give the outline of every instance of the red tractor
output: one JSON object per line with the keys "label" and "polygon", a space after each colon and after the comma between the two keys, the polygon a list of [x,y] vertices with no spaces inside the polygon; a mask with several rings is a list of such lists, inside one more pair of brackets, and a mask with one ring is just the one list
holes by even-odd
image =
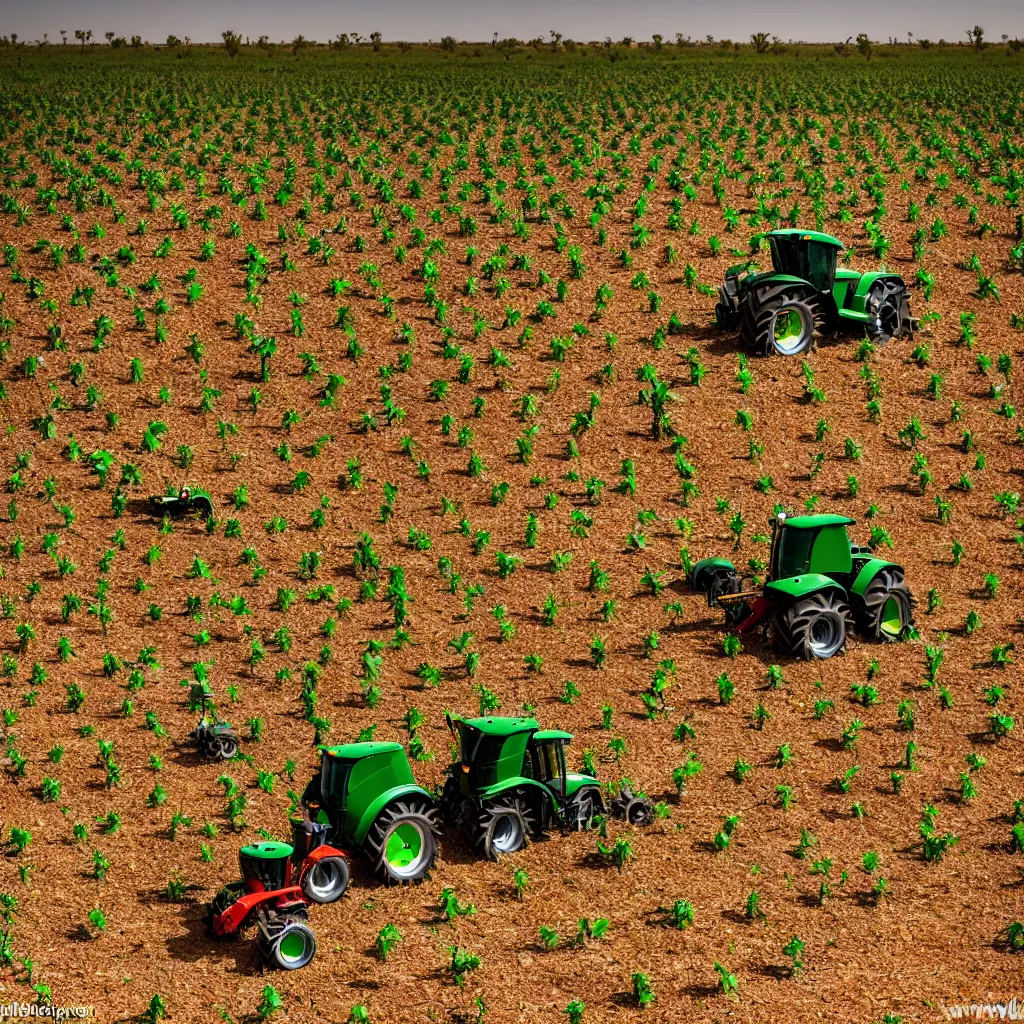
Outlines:
{"label": "red tractor", "polygon": [[232,937],[252,922],[257,927],[256,942],[264,961],[286,970],[294,970],[306,966],[316,954],[316,939],[308,924],[308,905],[333,903],[342,896],[348,886],[349,872],[345,851],[326,844],[326,826],[303,819],[292,819],[293,845],[280,842],[262,842],[243,847],[239,854],[242,879],[223,888],[212,901],[206,920],[210,933],[216,937]]}

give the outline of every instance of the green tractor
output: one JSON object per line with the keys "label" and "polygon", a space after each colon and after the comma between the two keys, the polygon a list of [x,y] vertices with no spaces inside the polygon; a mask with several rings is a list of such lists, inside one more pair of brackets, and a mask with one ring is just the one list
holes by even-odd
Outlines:
{"label": "green tractor", "polygon": [[841,515],[823,514],[791,517],[781,512],[771,519],[772,537],[768,581],[759,589],[737,572],[731,562],[721,558],[706,558],[693,565],[688,574],[689,585],[706,594],[709,607],[724,608],[727,625],[742,635],[760,624],[769,625],[779,646],[794,657],[826,659],[844,650],[848,633],[854,628],[867,638],[894,642],[912,622],[913,600],[900,565],[874,557],[868,549],[851,543],[846,528],[855,521]]}
{"label": "green tractor", "polygon": [[441,813],[446,825],[460,826],[475,849],[493,861],[524,848],[531,834],[539,837],[554,823],[572,830],[590,829],[598,816],[609,812],[634,824],[647,824],[654,815],[649,801],[625,787],[607,810],[596,777],[566,771],[565,750],[573,737],[565,731],[541,730],[535,718],[495,717],[464,719],[445,715],[461,758],[449,766],[441,798]]}
{"label": "green tractor", "polygon": [[403,745],[393,742],[358,742],[321,748],[321,769],[306,787],[301,802],[311,820],[329,825],[327,842],[361,849],[377,875],[387,884],[420,883],[426,878],[437,854],[437,806],[432,796],[416,784]]}
{"label": "green tractor", "polygon": [[877,346],[896,336],[912,335],[915,322],[910,313],[908,288],[900,276],[883,271],[863,273],[837,267],[837,257],[844,244],[834,236],[815,231],[775,230],[768,234],[773,270],[759,273],[751,261],[728,268],[715,311],[718,328],[727,331],[739,330],[745,346],[756,354],[793,356],[806,352],[820,333],[844,330],[867,334]]}

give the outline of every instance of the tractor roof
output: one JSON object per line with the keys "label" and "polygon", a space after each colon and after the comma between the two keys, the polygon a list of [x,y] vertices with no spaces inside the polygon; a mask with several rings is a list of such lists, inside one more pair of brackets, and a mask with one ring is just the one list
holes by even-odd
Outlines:
{"label": "tractor roof", "polygon": [[275,860],[291,856],[293,852],[293,846],[280,842],[261,842],[241,847],[240,855],[250,858],[265,860]]}
{"label": "tractor roof", "polygon": [[799,516],[786,519],[785,524],[786,528],[803,529],[815,529],[826,526],[839,525],[852,525],[856,521],[845,516],[834,514],[819,514],[815,515]]}
{"label": "tractor roof", "polygon": [[806,240],[827,244],[840,248],[845,248],[844,244],[837,238],[828,234],[816,231],[799,231],[791,229],[779,229],[769,232],[769,237],[773,237],[791,241]]}
{"label": "tractor roof", "polygon": [[505,737],[528,731],[533,732],[539,729],[539,724],[535,719],[526,717],[485,717],[470,719],[462,719],[463,724],[492,736]]}
{"label": "tractor roof", "polygon": [[570,733],[560,730],[540,730],[535,733],[534,739],[538,741],[559,740],[571,741],[573,737]]}
{"label": "tractor roof", "polygon": [[331,756],[347,759],[358,759],[383,753],[404,749],[400,743],[392,742],[370,741],[372,742],[356,742],[321,748]]}

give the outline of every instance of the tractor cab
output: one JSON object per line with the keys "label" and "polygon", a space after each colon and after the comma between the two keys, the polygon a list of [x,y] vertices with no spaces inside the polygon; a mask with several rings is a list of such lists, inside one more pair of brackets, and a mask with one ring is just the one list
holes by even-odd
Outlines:
{"label": "tractor cab", "polygon": [[832,236],[819,232],[807,232],[781,230],[768,233],[768,237],[774,271],[808,281],[820,293],[828,293],[832,291],[835,281],[838,252],[843,248],[841,241]]}
{"label": "tractor cab", "polygon": [[845,587],[849,586],[855,573],[870,558],[870,553],[851,543],[846,528],[855,521],[842,515],[828,514],[787,517],[785,513],[780,513],[769,521],[773,532],[770,559],[769,582],[793,579],[809,574],[826,576]]}
{"label": "tractor cab", "polygon": [[346,821],[359,818],[374,797],[398,785],[406,785],[414,782],[403,745],[395,742],[361,742],[321,748],[321,770],[310,782],[303,796],[303,803],[314,820],[329,821],[332,827],[344,832]]}
{"label": "tractor cab", "polygon": [[494,717],[471,719],[458,719],[448,716],[446,721],[458,745],[461,772],[468,791],[477,791],[494,785],[508,778],[517,777],[533,778],[533,756],[527,754],[530,741],[539,728],[539,724],[534,718],[518,717]]}
{"label": "tractor cab", "polygon": [[309,841],[339,843],[361,848],[380,877],[387,883],[419,883],[425,878],[436,855],[435,828],[435,801],[429,793],[416,784],[405,749],[399,742],[356,742],[321,748],[321,767],[306,786],[301,802],[305,817],[317,824],[327,826],[326,838],[318,833]]}
{"label": "tractor cab", "polygon": [[535,732],[529,743],[523,765],[523,776],[540,782],[553,791],[559,804],[564,801],[568,776],[566,768],[565,749],[573,739],[571,734],[556,730],[544,730]]}

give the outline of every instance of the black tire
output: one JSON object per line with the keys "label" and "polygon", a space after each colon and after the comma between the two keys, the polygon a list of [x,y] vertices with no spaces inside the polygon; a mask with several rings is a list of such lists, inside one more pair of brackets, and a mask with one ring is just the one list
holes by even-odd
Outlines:
{"label": "black tire", "polygon": [[213,742],[216,748],[215,756],[222,760],[230,760],[238,753],[238,741],[236,737],[222,735],[215,738]]}
{"label": "black tire", "polygon": [[899,638],[905,627],[913,623],[913,597],[905,582],[903,570],[895,566],[883,567],[865,589],[860,609],[860,627],[866,637],[885,642],[893,642]]}
{"label": "black tire", "polygon": [[905,284],[900,279],[882,279],[871,286],[866,303],[866,311],[875,317],[875,323],[869,331],[873,343],[879,347],[884,346],[891,338],[912,334],[912,326],[909,302],[909,292]]}
{"label": "black tire", "polygon": [[442,821],[447,827],[453,827],[458,824],[461,816],[460,806],[462,801],[461,789],[455,777],[449,776],[445,781],[442,791],[439,808]]}
{"label": "black tire", "polygon": [[773,627],[777,640],[788,654],[808,660],[829,658],[845,650],[847,634],[852,624],[850,609],[843,595],[838,590],[827,590],[813,593],[777,610],[773,619]]}
{"label": "black tire", "polygon": [[731,333],[739,329],[741,319],[739,311],[733,308],[732,305],[720,300],[716,305],[715,312],[715,320],[717,328],[722,331]]}
{"label": "black tire", "polygon": [[474,827],[472,837],[474,844],[485,857],[494,861],[523,849],[528,843],[529,834],[537,829],[535,820],[525,800],[518,796],[506,796],[484,802],[480,807]]}
{"label": "black tire", "polygon": [[398,800],[384,808],[370,828],[364,841],[364,850],[374,870],[385,884],[419,884],[426,878],[437,854],[436,832],[437,828],[437,810],[424,800]]}
{"label": "black tire", "polygon": [[[744,304],[741,325],[741,336],[745,344],[754,354],[794,356],[807,352],[824,328],[824,318],[815,294],[810,289],[781,284],[749,295]],[[784,323],[793,333],[780,336]]]}
{"label": "black tire", "polygon": [[632,825],[648,825],[653,818],[653,807],[650,801],[645,797],[639,797],[635,795],[630,787],[624,787],[616,798],[611,801],[610,810],[611,815]]}
{"label": "black tire", "polygon": [[308,870],[302,880],[302,890],[305,896],[314,903],[323,905],[332,903],[341,898],[349,885],[349,867],[344,857],[322,857]]}
{"label": "black tire", "polygon": [[199,496],[191,499],[188,510],[196,512],[204,519],[212,517],[213,513],[212,501],[205,497]]}
{"label": "black tire", "polygon": [[586,786],[578,790],[565,809],[565,821],[568,828],[577,831],[586,831],[591,829],[597,816],[605,813],[604,803],[599,789],[595,786]]}
{"label": "black tire", "polygon": [[289,921],[271,943],[269,961],[275,966],[283,970],[297,970],[309,964],[316,954],[316,937],[307,924],[297,921]]}

